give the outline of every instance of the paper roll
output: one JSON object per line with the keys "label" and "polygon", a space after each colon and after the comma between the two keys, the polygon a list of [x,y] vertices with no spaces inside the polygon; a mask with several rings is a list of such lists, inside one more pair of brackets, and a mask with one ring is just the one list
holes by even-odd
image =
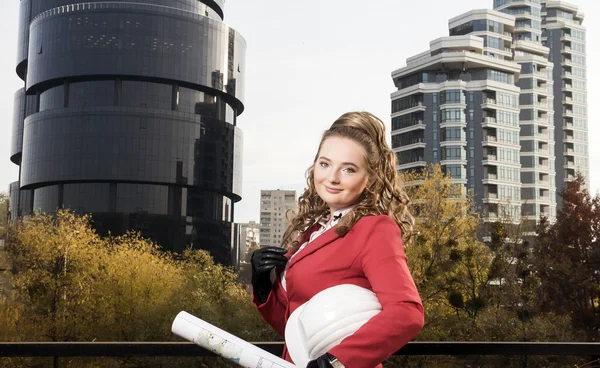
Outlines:
{"label": "paper roll", "polygon": [[172,332],[177,335],[202,347],[236,363],[245,368],[296,368],[295,365],[280,358],[262,349],[188,313],[182,310],[176,317],[172,325]]}

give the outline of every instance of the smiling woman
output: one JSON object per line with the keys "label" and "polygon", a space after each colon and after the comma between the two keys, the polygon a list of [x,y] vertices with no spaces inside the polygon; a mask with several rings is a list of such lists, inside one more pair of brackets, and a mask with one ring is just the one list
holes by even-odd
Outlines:
{"label": "smiling woman", "polygon": [[331,213],[354,204],[365,188],[369,179],[369,173],[367,169],[366,153],[363,147],[351,139],[338,137],[334,136],[324,141],[319,153],[318,164],[314,166],[314,179],[316,191],[323,200],[328,204]]}
{"label": "smiling woman", "polygon": [[[409,200],[397,175],[396,158],[386,141],[384,123],[372,114],[365,112],[352,112],[341,115],[323,135],[315,159],[307,174],[308,187],[299,199],[299,211],[284,235],[284,244],[288,249],[265,247],[254,252],[251,259],[254,303],[265,320],[286,339],[284,358],[303,368],[343,367],[364,368],[381,367],[381,362],[417,335],[423,326],[423,309],[419,295],[407,266],[402,241],[410,236],[414,221],[407,208]],[[362,290],[362,294],[344,295],[346,302],[336,306],[335,287],[341,285]],[[365,303],[378,312],[365,322],[364,313]],[[327,313],[323,315],[302,312],[311,301],[312,307]],[[317,330],[319,334],[305,340],[304,332]],[[362,296],[375,294],[375,303]],[[320,346],[308,352],[303,350],[307,346]],[[356,323],[359,320],[363,323],[359,329]],[[295,328],[297,322],[303,329]],[[293,234],[300,234],[295,240]]]}

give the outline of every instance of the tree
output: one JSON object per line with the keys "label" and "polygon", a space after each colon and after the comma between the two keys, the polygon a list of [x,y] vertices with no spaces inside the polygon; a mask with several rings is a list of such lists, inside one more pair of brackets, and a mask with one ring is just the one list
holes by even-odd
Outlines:
{"label": "tree", "polygon": [[[491,240],[486,245],[478,241],[475,234],[484,228],[473,208],[472,199],[444,173],[439,165],[432,165],[420,173],[410,173],[404,176],[407,192],[413,204],[411,210],[417,218],[416,228],[417,232],[413,242],[405,246],[410,268],[422,298],[425,310],[426,325],[417,339],[426,340],[524,341],[572,341],[574,337],[568,321],[568,315],[541,310],[538,305],[540,279],[530,266],[535,262],[529,246],[522,236],[527,230],[521,222],[512,220],[507,213],[500,217],[502,221],[485,225],[485,230],[491,233]],[[574,365],[577,359],[556,361],[553,357],[476,357],[457,357],[450,358],[434,357],[397,358],[390,361],[402,361],[401,366],[500,366],[513,367]]]}
{"label": "tree", "polygon": [[541,281],[539,275],[535,270],[536,257],[531,244],[527,241],[527,232],[523,233],[523,223],[512,219],[504,219],[507,221],[491,223],[490,227],[491,239],[488,244],[494,254],[488,277],[493,281],[488,294],[488,306],[484,314],[479,321],[480,336],[487,340],[518,341],[572,341],[574,337],[568,321],[568,316],[549,312],[542,310],[539,298]]}
{"label": "tree", "polygon": [[[178,312],[185,310],[242,338],[254,341],[279,339],[275,332],[264,322],[252,304],[246,288],[235,281],[237,276],[233,270],[214,263],[208,252],[199,250],[187,250],[180,256],[160,251],[158,246],[134,233],[128,233],[122,236],[102,238],[92,229],[89,216],[79,217],[70,212],[61,210],[54,215],[38,215],[23,221],[19,228],[11,231],[7,244],[7,251],[12,264],[9,281],[10,293],[0,301],[0,338],[10,341],[157,341],[181,340],[171,333],[171,324]],[[195,366],[218,367],[231,365],[222,360],[213,358],[195,359]],[[179,364],[174,359],[164,359],[170,364],[191,365],[190,361],[182,358]],[[142,358],[126,360],[145,366]],[[88,362],[76,366],[98,366]],[[102,366],[112,366],[110,362],[103,360]],[[121,360],[115,359],[113,364],[118,365]]]}
{"label": "tree", "polygon": [[532,272],[533,260],[530,243],[523,237],[523,222],[507,218],[500,222],[494,222],[489,226],[490,238],[489,245],[494,254],[489,276],[494,286],[489,294],[489,305],[496,311],[502,309],[507,318],[516,320],[515,331],[510,332],[512,336],[518,336],[519,341],[529,341],[529,334],[527,333],[528,321],[534,317],[539,311],[537,303],[537,296],[540,280],[536,273]]}
{"label": "tree", "polygon": [[492,255],[489,249],[475,238],[476,231],[479,224],[478,215],[472,211],[472,201],[451,178],[446,176],[439,165],[431,165],[421,173],[409,173],[404,175],[407,193],[414,204],[411,209],[416,218],[416,235],[414,241],[405,247],[411,271],[422,298],[426,312],[426,325],[419,338],[426,339],[456,339],[467,338],[467,332],[485,305],[485,293],[489,284],[488,273]]}
{"label": "tree", "polygon": [[8,224],[9,199],[7,195],[3,193],[0,193],[0,239],[5,239],[6,235]]}
{"label": "tree", "polygon": [[536,259],[536,270],[541,280],[541,292],[540,299],[544,310],[562,314],[571,315],[573,326],[584,333],[587,341],[598,341],[600,336],[600,210],[600,197],[597,193],[593,198],[585,188],[585,178],[579,173],[573,182],[567,183],[560,192],[562,199],[562,207],[557,213],[556,223],[550,224],[545,218],[539,226],[535,249]]}

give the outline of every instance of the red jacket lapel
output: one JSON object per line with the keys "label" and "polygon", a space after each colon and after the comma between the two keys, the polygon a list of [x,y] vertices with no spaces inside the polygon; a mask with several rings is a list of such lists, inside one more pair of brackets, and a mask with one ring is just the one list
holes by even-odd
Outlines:
{"label": "red jacket lapel", "polygon": [[[308,244],[293,257],[290,261],[289,268],[309,255],[340,237],[335,231],[335,226],[326,231]],[[310,239],[310,235],[319,228],[315,226],[312,230],[306,233],[302,238],[302,244]]]}

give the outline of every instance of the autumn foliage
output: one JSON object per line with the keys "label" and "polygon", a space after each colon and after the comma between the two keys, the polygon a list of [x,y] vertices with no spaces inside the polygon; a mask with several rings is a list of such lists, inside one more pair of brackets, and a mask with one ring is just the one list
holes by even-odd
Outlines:
{"label": "autumn foliage", "polygon": [[584,178],[579,174],[574,181],[567,184],[561,191],[562,207],[557,213],[556,223],[552,224],[544,220],[539,227],[535,250],[535,265],[541,281],[539,301],[541,310],[572,316],[573,327],[582,333],[587,341],[600,341],[600,195],[591,196],[585,188]]}
{"label": "autumn foliage", "polygon": [[[41,215],[25,220],[17,231],[11,232],[6,247],[12,267],[7,276],[11,288],[4,291],[0,305],[0,341],[182,341],[171,333],[171,323],[179,311],[184,310],[250,341],[275,340],[279,337],[264,323],[252,304],[246,288],[238,283],[236,273],[232,270],[216,264],[206,251],[188,250],[177,256],[161,251],[156,245],[134,233],[116,237],[102,238],[93,230],[88,216],[79,217],[70,212],[61,210],[55,216]],[[225,363],[210,357],[212,366]]]}

